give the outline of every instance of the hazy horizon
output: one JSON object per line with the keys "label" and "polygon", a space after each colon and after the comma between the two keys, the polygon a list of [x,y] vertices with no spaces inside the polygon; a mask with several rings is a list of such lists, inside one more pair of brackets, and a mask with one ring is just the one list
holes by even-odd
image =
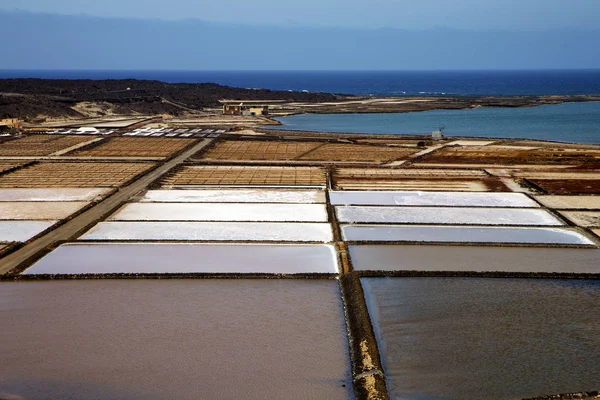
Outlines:
{"label": "hazy horizon", "polygon": [[445,27],[472,30],[498,29],[515,31],[544,30],[548,28],[581,28],[596,29],[600,10],[600,4],[595,0],[572,0],[567,3],[563,0],[508,0],[489,2],[478,0],[421,0],[417,2],[401,0],[372,0],[368,2],[353,0],[304,0],[300,2],[283,2],[276,0],[255,0],[251,2],[236,0],[222,0],[218,2],[206,0],[173,0],[166,2],[159,0],[105,0],[101,2],[90,0],[62,0],[58,2],[49,2],[45,0],[19,0],[18,6],[9,3],[13,0],[0,0],[0,10],[40,12],[68,15],[82,15],[113,18],[122,17],[128,18],[168,20],[203,20],[207,22],[242,24],[256,26],[348,28],[387,28],[424,29]]}
{"label": "hazy horizon", "polygon": [[476,31],[442,28],[425,30],[315,27],[311,28],[260,26],[194,21],[175,21],[79,16],[24,12],[0,11],[0,35],[11,39],[4,42],[4,53],[19,56],[1,58],[0,65],[1,70],[101,70],[268,71],[303,70],[326,71],[396,71],[511,70],[587,70],[600,68],[600,53],[596,38],[600,36],[600,30],[557,29],[540,32],[497,31],[493,30]]}

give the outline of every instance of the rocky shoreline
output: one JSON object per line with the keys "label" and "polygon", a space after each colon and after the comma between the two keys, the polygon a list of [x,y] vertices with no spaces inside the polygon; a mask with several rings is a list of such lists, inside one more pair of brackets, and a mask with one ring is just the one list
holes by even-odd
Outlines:
{"label": "rocky shoreline", "polygon": [[158,81],[128,79],[124,80],[59,80],[37,79],[0,79],[0,118],[34,119],[39,118],[83,118],[92,116],[127,115],[137,114],[150,115],[162,114],[180,116],[220,106],[219,99],[267,100],[283,100],[289,102],[327,102],[343,99],[347,96],[324,93],[316,93],[277,91],[262,89],[254,89],[234,88],[213,83],[189,84],[171,84]]}
{"label": "rocky shoreline", "polygon": [[414,96],[396,97],[363,97],[341,94],[283,91],[236,88],[211,83],[191,84],[186,83],[172,84],[157,81],[128,79],[124,80],[59,80],[37,79],[0,79],[0,118],[17,118],[33,122],[39,122],[49,119],[68,118],[72,119],[132,115],[154,115],[185,116],[202,115],[218,113],[221,99],[260,100],[276,100],[284,102],[271,107],[271,114],[276,116],[305,113],[391,113],[449,109],[460,109],[484,107],[525,107],[572,102],[600,101],[600,95],[538,96],[508,96],[418,97]]}

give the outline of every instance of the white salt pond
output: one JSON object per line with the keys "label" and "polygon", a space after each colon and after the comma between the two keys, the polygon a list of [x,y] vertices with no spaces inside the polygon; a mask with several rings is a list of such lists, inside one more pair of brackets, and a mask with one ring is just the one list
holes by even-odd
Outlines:
{"label": "white salt pond", "polygon": [[432,225],[424,226],[388,225],[343,225],[342,230],[344,239],[350,241],[379,241],[384,242],[388,241],[439,242],[443,242],[528,244],[582,245],[596,246],[594,242],[575,230],[559,228],[487,227],[447,226],[436,226]]}
{"label": "white salt pond", "polygon": [[333,238],[331,227],[329,223],[263,223],[241,222],[103,222],[98,224],[82,236],[79,240],[172,240],[177,241],[181,240],[200,241],[265,241],[318,242],[331,242]]}
{"label": "white salt pond", "polygon": [[475,192],[471,193],[457,192],[414,192],[392,191],[335,191],[330,193],[330,197],[332,205],[376,205],[423,206],[450,206],[473,207],[508,207],[531,208],[540,207],[537,203],[522,193],[481,193]]}
{"label": "white salt pond", "polygon": [[547,196],[536,196],[536,199],[544,205],[550,208],[561,209],[600,209],[600,196],[586,195],[580,196],[551,195]]}
{"label": "white salt pond", "polygon": [[313,203],[325,203],[325,195],[324,191],[310,190],[270,190],[264,189],[260,190],[242,189],[237,190],[233,189],[229,190],[154,190],[148,191],[140,201],[143,202],[166,202],[183,203],[188,202],[211,203],[304,203],[308,204]]}
{"label": "white salt pond", "polygon": [[271,204],[225,203],[221,204],[205,203],[132,203],[123,207],[109,219],[115,221],[283,221],[306,222],[326,222],[328,217],[325,205],[319,204]]}
{"label": "white salt pond", "polygon": [[96,243],[74,243],[61,246],[40,260],[23,273],[27,275],[46,274],[98,274],[121,273],[284,273],[288,274],[309,273],[338,273],[337,258],[334,247],[330,245],[252,244],[211,244],[189,243],[112,243],[108,244]]}
{"label": "white salt pond", "polygon": [[0,331],[0,389],[3,396],[30,399],[144,400],[185,399],[321,399],[344,400],[353,398],[347,336],[338,282],[334,280],[218,280],[107,280],[86,280],[0,283],[0,314],[5,322]]}
{"label": "white salt pond", "polygon": [[437,224],[498,225],[521,225],[560,226],[565,224],[547,211],[538,209],[511,209],[489,208],[460,208],[438,207],[391,207],[337,206],[336,211],[340,222],[392,223]]}
{"label": "white salt pond", "polygon": [[58,222],[55,220],[53,221],[0,221],[0,241],[5,242],[25,242]]}
{"label": "white salt pond", "polygon": [[391,398],[411,400],[438,399],[481,399],[510,400],[536,397],[550,394],[571,393],[597,389],[600,366],[597,355],[600,347],[600,325],[597,318],[600,301],[600,280],[436,278],[363,278],[362,282],[369,311],[377,338]]}
{"label": "white salt pond", "polygon": [[87,202],[0,202],[0,219],[5,220],[57,220],[66,218],[87,205]]}
{"label": "white salt pond", "polygon": [[600,273],[600,249],[560,248],[463,246],[425,245],[351,245],[349,249],[354,269],[359,270],[390,271],[464,271],[487,272],[535,272],[558,273]]}
{"label": "white salt pond", "polygon": [[83,201],[87,202],[99,199],[111,189],[99,188],[33,188],[27,189],[11,188],[0,189],[0,202],[19,202],[23,201],[40,202],[56,202]]}

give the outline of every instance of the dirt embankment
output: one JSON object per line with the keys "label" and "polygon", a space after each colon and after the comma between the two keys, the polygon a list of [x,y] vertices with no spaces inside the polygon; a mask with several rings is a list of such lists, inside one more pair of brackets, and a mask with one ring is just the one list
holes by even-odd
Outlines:
{"label": "dirt embankment", "polygon": [[288,104],[274,107],[274,112],[283,115],[298,113],[387,113],[410,112],[447,109],[462,109],[484,107],[525,107],[572,102],[600,101],[600,95],[574,95],[572,96],[503,96],[491,97],[487,96],[473,97],[420,97],[349,99],[343,101],[314,104]]}

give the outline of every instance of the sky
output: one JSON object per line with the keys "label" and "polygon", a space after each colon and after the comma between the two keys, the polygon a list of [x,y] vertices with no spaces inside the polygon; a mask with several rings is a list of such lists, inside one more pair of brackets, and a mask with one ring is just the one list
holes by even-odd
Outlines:
{"label": "sky", "polygon": [[316,27],[379,28],[424,29],[441,27],[469,29],[544,30],[550,28],[574,28],[587,29],[596,28],[600,14],[600,1],[596,0],[307,0],[296,1],[274,0],[63,0],[0,0],[0,9],[77,15],[82,14],[93,16],[145,18],[150,19],[186,19],[190,18],[213,22],[222,22],[260,25],[265,24],[274,25]]}
{"label": "sky", "polygon": [[0,32],[4,53],[16,56],[0,58],[0,69],[98,69],[257,70],[430,70],[463,69],[600,69],[600,47],[597,42],[600,32],[600,0],[305,0],[301,1],[265,0],[0,0]]}

